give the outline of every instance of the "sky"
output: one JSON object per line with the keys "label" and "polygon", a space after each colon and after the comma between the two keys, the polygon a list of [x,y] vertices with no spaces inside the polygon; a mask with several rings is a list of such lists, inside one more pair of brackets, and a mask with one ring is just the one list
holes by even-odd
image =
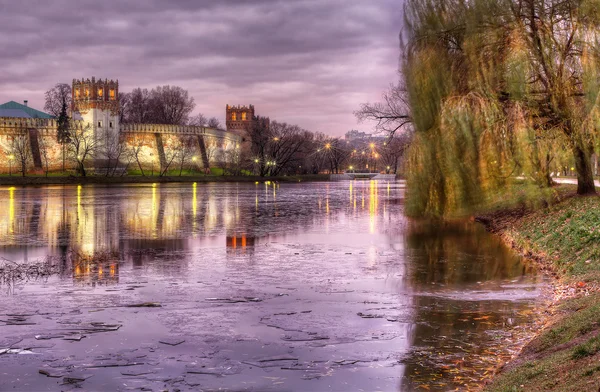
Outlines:
{"label": "sky", "polygon": [[379,101],[384,90],[398,79],[399,37],[402,20],[402,0],[148,0],[127,2],[120,0],[22,0],[0,0],[0,102],[28,100],[31,107],[44,109],[44,92],[59,82],[71,84],[74,78],[98,78],[119,79],[119,92],[128,92],[137,87],[150,89],[158,85],[176,85],[187,89],[196,102],[194,114],[200,112],[209,117],[216,116],[224,125],[226,105],[253,104],[257,114],[298,125],[308,130],[339,136],[352,129],[372,132],[373,124],[357,122],[353,114],[361,103]]}

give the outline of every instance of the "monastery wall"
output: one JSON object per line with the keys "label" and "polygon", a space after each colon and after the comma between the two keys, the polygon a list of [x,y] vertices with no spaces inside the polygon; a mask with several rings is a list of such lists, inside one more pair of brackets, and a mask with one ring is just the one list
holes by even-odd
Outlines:
{"label": "monastery wall", "polygon": [[[181,155],[184,157],[184,169],[192,168],[198,170],[227,161],[228,151],[235,150],[239,146],[241,139],[238,135],[216,129],[201,127],[152,124],[121,124],[119,136],[121,144],[120,166],[135,170],[141,166],[145,170],[154,170],[155,174],[162,167],[169,165],[170,170],[178,169],[181,164]],[[0,173],[11,173],[18,176],[20,172],[20,145],[24,144],[28,158],[27,169],[28,174],[43,174],[47,164],[49,171],[62,170],[62,147],[56,140],[56,120],[40,119],[0,118]],[[74,170],[77,164],[71,155],[67,153],[66,166],[68,170]],[[73,128],[81,131],[88,126],[87,122],[79,120],[72,123]],[[92,168],[101,164],[91,158],[86,161],[86,167]],[[99,142],[97,141],[96,158],[104,154]]]}

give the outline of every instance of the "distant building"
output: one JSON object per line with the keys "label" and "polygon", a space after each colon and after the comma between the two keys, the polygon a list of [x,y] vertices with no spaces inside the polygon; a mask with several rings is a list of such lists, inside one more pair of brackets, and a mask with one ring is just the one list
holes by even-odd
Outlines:
{"label": "distant building", "polygon": [[360,140],[370,139],[372,136],[371,134],[368,134],[364,132],[361,132],[357,130],[351,130],[345,134],[345,140],[349,141]]}
{"label": "distant building", "polygon": [[242,138],[242,142],[250,141],[249,132],[255,117],[254,105],[244,106],[246,105],[226,105],[226,127],[227,131],[236,134]]}
{"label": "distant building", "polygon": [[[254,116],[254,107],[228,107],[228,116],[227,126],[231,132],[209,127],[163,124],[120,124],[119,81],[93,78],[89,79],[72,79],[72,118],[70,122],[70,132],[87,141],[77,146],[88,146],[93,153],[88,163],[96,172],[105,173],[123,164],[121,160],[120,146],[137,149],[136,161],[139,167],[149,168],[153,173],[155,167],[166,171],[183,142],[191,147],[192,165],[208,170],[211,163],[226,161],[228,152],[239,148],[242,136],[247,136],[247,130]],[[26,170],[40,171],[44,169],[54,170],[61,167],[63,149],[56,140],[58,124],[57,119],[51,115],[29,107],[26,100],[23,104],[12,101],[0,105],[0,173],[10,172],[20,152],[27,162]],[[68,168],[79,168],[72,158]]]}
{"label": "distant building", "polygon": [[35,109],[28,106],[28,101],[25,99],[24,104],[20,104],[14,101],[10,101],[6,103],[0,105],[0,117],[15,118],[29,118],[50,119],[54,117],[49,114]]}

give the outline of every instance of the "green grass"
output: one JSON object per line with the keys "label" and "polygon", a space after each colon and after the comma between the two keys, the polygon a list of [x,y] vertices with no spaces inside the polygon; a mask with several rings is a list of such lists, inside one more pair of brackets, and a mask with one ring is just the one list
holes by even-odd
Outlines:
{"label": "green grass", "polygon": [[510,233],[517,246],[527,252],[540,255],[552,262],[556,270],[568,280],[576,279],[586,281],[597,281],[600,277],[600,197],[572,197],[561,203],[541,209],[530,215],[517,224]]}
{"label": "green grass", "polygon": [[596,295],[565,301],[558,309],[559,319],[525,347],[519,358],[494,380],[487,390],[495,392],[525,391],[597,391],[600,386],[600,337],[598,329],[600,322],[600,295]]}
{"label": "green grass", "polygon": [[[596,292],[589,295],[561,301],[554,309],[555,313],[549,325],[523,349],[522,353],[500,373],[486,389],[493,392],[527,391],[598,391],[600,387],[600,294]],[[525,254],[535,256],[554,271],[564,284],[569,286],[600,287],[600,198],[595,196],[585,197],[573,196],[556,203],[527,201],[525,205],[534,206],[533,212],[510,220],[503,233],[511,239],[515,247]],[[560,186],[553,189],[557,200],[574,191],[572,186]],[[512,202],[520,197],[511,195]],[[507,201],[506,206],[512,205]]]}

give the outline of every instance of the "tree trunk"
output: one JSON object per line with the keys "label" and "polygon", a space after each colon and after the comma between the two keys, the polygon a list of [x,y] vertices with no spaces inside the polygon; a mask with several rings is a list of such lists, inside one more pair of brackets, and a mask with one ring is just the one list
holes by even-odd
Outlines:
{"label": "tree trunk", "polygon": [[583,148],[577,145],[573,145],[573,151],[575,163],[575,167],[577,174],[577,194],[581,195],[592,194],[596,194],[595,186],[590,157]]}
{"label": "tree trunk", "polygon": [[554,185],[554,182],[551,176],[550,170],[550,166],[552,159],[552,158],[549,152],[547,152],[544,167],[544,178],[545,184],[543,184],[547,187],[550,187]]}
{"label": "tree trunk", "polygon": [[83,162],[79,162],[80,172],[80,173],[82,177],[86,177],[86,172]]}

